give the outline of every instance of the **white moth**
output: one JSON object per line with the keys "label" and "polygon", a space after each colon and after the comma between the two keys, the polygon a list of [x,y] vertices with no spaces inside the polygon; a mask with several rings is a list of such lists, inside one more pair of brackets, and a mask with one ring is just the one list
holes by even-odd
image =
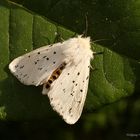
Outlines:
{"label": "white moth", "polygon": [[74,124],[80,118],[83,108],[85,100],[87,93],[89,77],[90,65],[90,61],[93,57],[93,53],[91,49],[90,41],[89,37],[85,38],[81,36],[71,38],[66,41],[42,47],[38,49],[32,51],[26,54],[15,59],[9,64],[9,68],[13,75],[17,77],[20,82],[26,85],[33,85],[37,86],[39,85],[43,85],[43,89],[42,94],[46,95],[50,98],[50,103],[54,110],[60,114],[67,124]]}

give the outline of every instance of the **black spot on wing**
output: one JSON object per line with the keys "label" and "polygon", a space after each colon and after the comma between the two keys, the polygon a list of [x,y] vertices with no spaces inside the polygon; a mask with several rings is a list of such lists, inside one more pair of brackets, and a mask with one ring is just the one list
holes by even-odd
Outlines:
{"label": "black spot on wing", "polygon": [[66,90],[64,88],[63,90],[64,94]]}
{"label": "black spot on wing", "polygon": [[82,101],[78,101],[79,105],[81,102]]}
{"label": "black spot on wing", "polygon": [[72,108],[69,109],[69,114],[71,114]]}
{"label": "black spot on wing", "polygon": [[73,96],[73,93],[69,94],[72,96]]}
{"label": "black spot on wing", "polygon": [[25,78],[27,75],[28,74],[24,74],[23,77]]}
{"label": "black spot on wing", "polygon": [[42,70],[42,68],[38,68],[38,70]]}
{"label": "black spot on wing", "polygon": [[23,65],[19,67],[20,69],[24,68],[24,65]]}
{"label": "black spot on wing", "polygon": [[15,65],[15,68],[18,68],[18,65]]}
{"label": "black spot on wing", "polygon": [[43,58],[46,58],[48,56],[43,56]]}
{"label": "black spot on wing", "polygon": [[87,81],[89,78],[89,76],[87,76],[86,79]]}

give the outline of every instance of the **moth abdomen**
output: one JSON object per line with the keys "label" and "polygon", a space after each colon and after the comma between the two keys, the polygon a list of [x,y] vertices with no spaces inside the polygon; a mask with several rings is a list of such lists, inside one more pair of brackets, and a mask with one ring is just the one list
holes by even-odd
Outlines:
{"label": "moth abdomen", "polygon": [[48,90],[49,89],[52,83],[59,77],[66,65],[65,61],[64,63],[61,64],[52,74],[48,80],[46,84],[45,82],[45,86]]}
{"label": "moth abdomen", "polygon": [[45,86],[47,90],[48,89],[50,88],[50,84],[48,83],[47,82]]}

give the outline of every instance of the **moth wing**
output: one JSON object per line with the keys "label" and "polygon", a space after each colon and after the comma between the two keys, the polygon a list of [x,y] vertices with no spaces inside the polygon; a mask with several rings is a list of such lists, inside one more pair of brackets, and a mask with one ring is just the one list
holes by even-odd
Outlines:
{"label": "moth wing", "polygon": [[36,86],[40,85],[44,83],[44,80],[47,80],[54,70],[63,62],[64,56],[62,53],[62,43],[56,43],[56,44],[45,46],[32,51],[15,59],[9,64],[9,68],[15,77],[16,76],[19,81],[26,85],[36,85]]}
{"label": "moth wing", "polygon": [[86,96],[87,95],[89,71],[90,60],[84,60],[84,61],[80,63],[76,66],[74,65],[66,66],[66,67],[62,72],[58,79],[53,82],[51,86],[49,92],[45,87],[45,85],[44,84],[43,90],[43,94],[47,94],[50,100],[50,103],[55,111],[59,113],[68,124],[73,124],[78,120],[81,115],[83,108]]}

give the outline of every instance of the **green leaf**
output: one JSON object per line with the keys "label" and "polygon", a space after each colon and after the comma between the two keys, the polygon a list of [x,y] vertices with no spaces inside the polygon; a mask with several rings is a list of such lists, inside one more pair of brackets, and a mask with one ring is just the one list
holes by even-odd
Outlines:
{"label": "green leaf", "polygon": [[[97,1],[93,8],[88,3],[81,2],[82,6],[86,9],[83,10],[76,8],[80,1],[61,1],[53,6],[52,10],[45,9],[52,12],[48,12],[49,19],[44,18],[16,4],[3,1],[0,1],[0,19],[2,19],[0,22],[0,119],[15,120],[23,120],[44,119],[52,117],[54,115],[50,106],[48,100],[47,96],[41,96],[42,87],[25,86],[20,83],[16,78],[12,76],[8,69],[8,65],[13,59],[34,49],[47,44],[54,43],[57,37],[56,33],[60,34],[61,38],[67,39],[73,36],[74,32],[71,31],[72,29],[78,33],[82,32],[84,28],[84,16],[88,7],[91,12],[94,8],[102,11],[102,8],[106,6],[99,1]],[[125,41],[123,37],[116,40],[112,48],[111,45],[114,40],[107,41],[103,41],[101,46],[96,44],[92,45],[94,51],[99,52],[104,52],[100,55],[95,55],[95,59],[91,63],[93,69],[91,69],[90,80],[87,99],[86,102],[85,109],[93,111],[93,109],[96,109],[102,106],[116,101],[124,97],[132,95],[132,94],[136,88],[139,92],[139,74],[140,66],[138,62],[139,56],[138,39],[137,41],[138,33],[138,29],[136,33],[136,39],[134,35],[132,40]],[[91,37],[95,35],[95,39],[109,38],[114,35],[114,32],[120,33],[120,29],[116,26],[118,20],[111,21],[112,25],[108,20],[106,23],[100,13],[96,14],[93,10],[93,14],[97,20],[93,25],[92,17],[90,12],[88,15],[89,29],[89,33]],[[60,21],[58,16],[61,12],[60,7],[66,9],[66,3],[70,7],[72,3],[77,10],[71,9],[74,15],[73,19],[70,11],[66,11],[63,15],[64,17]],[[135,42],[137,49],[131,50],[130,46]],[[62,25],[68,28],[68,30],[57,23],[62,23],[62,21],[66,21]],[[121,45],[125,47],[125,52],[121,51]],[[120,25],[126,24],[122,19]],[[55,21],[52,17],[56,17]],[[128,47],[125,43],[129,43]],[[75,21],[75,24],[70,22]],[[109,32],[106,30],[110,28]],[[121,35],[118,35],[115,39]],[[124,40],[124,44],[120,44],[123,42]],[[133,52],[133,55],[130,53]],[[52,22],[56,21],[56,23]],[[110,27],[106,26],[109,25]],[[95,31],[97,34],[96,36]]]}
{"label": "green leaf", "polygon": [[82,0],[40,0],[31,0],[33,1],[25,0],[12,0],[14,1],[18,1],[19,2],[29,9],[38,13],[70,29],[81,34],[85,29],[85,15],[87,15],[88,29],[88,35],[90,35],[91,36],[93,40],[100,39],[108,39],[110,40],[102,43],[103,44],[108,48],[126,56],[133,59],[140,61],[140,40],[139,42],[140,34],[140,1],[138,0]]}

